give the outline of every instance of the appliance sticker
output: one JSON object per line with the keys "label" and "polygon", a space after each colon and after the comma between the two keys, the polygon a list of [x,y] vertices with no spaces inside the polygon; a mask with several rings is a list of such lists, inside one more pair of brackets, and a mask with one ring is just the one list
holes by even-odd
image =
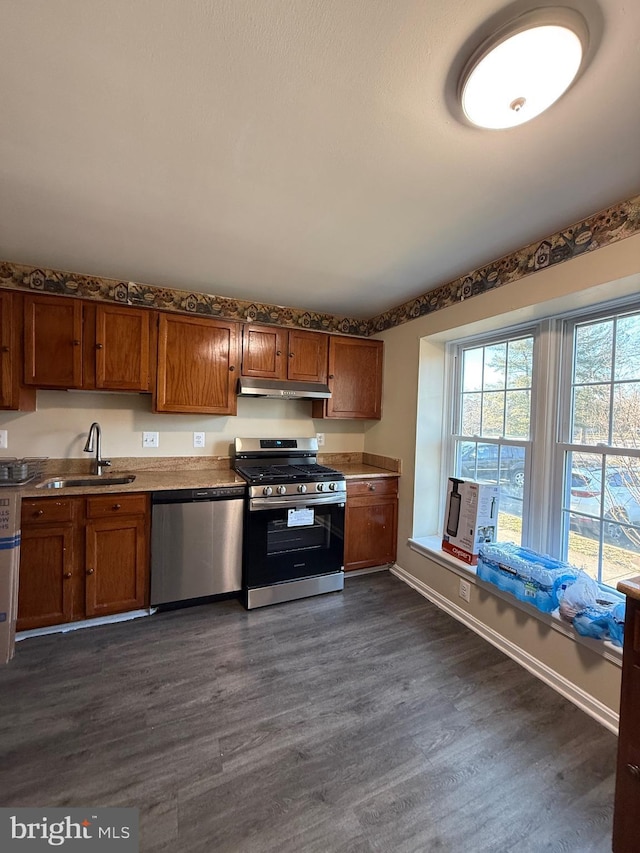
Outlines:
{"label": "appliance sticker", "polygon": [[299,509],[289,509],[288,512],[287,526],[289,527],[306,526],[313,525],[314,521],[314,510],[309,508],[303,508]]}

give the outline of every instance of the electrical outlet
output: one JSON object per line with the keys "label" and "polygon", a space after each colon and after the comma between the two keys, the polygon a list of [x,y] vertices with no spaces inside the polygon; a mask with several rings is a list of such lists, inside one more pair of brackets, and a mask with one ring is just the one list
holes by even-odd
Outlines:
{"label": "electrical outlet", "polygon": [[324,446],[325,442],[325,434],[323,433],[317,433],[316,436],[318,444],[318,448]]}
{"label": "electrical outlet", "polygon": [[142,432],[142,444],[143,448],[157,448],[159,445],[159,432]]}
{"label": "electrical outlet", "polygon": [[0,430],[0,449],[8,449],[8,430]]}
{"label": "electrical outlet", "polygon": [[205,432],[193,432],[193,448],[205,448]]}
{"label": "electrical outlet", "polygon": [[469,582],[460,578],[459,585],[459,597],[468,603],[470,602],[470,592],[471,586]]}

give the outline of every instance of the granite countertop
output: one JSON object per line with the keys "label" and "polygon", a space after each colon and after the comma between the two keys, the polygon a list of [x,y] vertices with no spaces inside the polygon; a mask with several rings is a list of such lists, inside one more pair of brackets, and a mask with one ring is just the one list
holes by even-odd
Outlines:
{"label": "granite countertop", "polygon": [[[39,484],[55,478],[78,478],[95,479],[97,485],[102,479],[87,474],[85,460],[53,460],[42,478],[26,485],[21,488],[21,496],[26,499],[46,497],[54,497],[141,492],[237,485],[244,485],[245,481],[232,470],[228,458],[179,457],[175,458],[156,459],[150,466],[149,460],[131,459],[114,459],[112,466],[105,471],[103,477],[135,475],[135,481],[126,484],[67,487],[56,489],[41,488]],[[318,459],[321,463],[342,471],[348,479],[399,476],[399,460],[377,457],[363,461],[364,454],[328,454]],[[369,464],[372,460],[379,464]]]}
{"label": "granite countertop", "polygon": [[628,597],[640,601],[640,575],[620,582],[617,585],[617,590],[619,591]]}

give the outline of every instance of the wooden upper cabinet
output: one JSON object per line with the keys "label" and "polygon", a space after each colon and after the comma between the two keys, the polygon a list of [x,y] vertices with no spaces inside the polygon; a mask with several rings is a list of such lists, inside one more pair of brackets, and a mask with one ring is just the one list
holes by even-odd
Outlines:
{"label": "wooden upper cabinet", "polygon": [[314,401],[312,413],[314,418],[359,419],[381,419],[383,351],[383,341],[335,336],[329,336],[328,382],[332,395],[330,399]]}
{"label": "wooden upper cabinet", "polygon": [[219,414],[235,415],[237,408],[236,386],[240,359],[240,340],[239,327],[236,323],[160,313],[158,320],[158,345],[157,374],[154,410],[160,412]]}
{"label": "wooden upper cabinet", "polygon": [[23,386],[21,345],[23,321],[22,314],[22,295],[0,290],[0,409],[35,410],[35,389]]}
{"label": "wooden upper cabinet", "polygon": [[49,388],[75,388],[120,391],[151,391],[150,340],[151,312],[122,305],[94,303],[54,296],[29,296],[25,297],[24,321],[25,355],[25,382],[36,387]]}
{"label": "wooden upper cabinet", "polygon": [[287,378],[291,380],[309,382],[319,382],[326,383],[328,368],[328,335],[322,333],[297,330],[290,330],[288,340],[288,365]]}
{"label": "wooden upper cabinet", "polygon": [[151,313],[142,309],[136,309],[115,305],[97,305],[95,309],[95,382],[98,389],[142,391],[150,391],[150,335]]}
{"label": "wooden upper cabinet", "polygon": [[327,379],[328,338],[326,334],[302,330],[287,330],[282,328],[248,324],[243,327],[242,360],[242,375],[261,378],[325,383]]}
{"label": "wooden upper cabinet", "polygon": [[44,388],[81,388],[83,377],[82,317],[82,302],[78,300],[44,295],[33,296],[27,295],[24,299],[24,379],[26,384]]}

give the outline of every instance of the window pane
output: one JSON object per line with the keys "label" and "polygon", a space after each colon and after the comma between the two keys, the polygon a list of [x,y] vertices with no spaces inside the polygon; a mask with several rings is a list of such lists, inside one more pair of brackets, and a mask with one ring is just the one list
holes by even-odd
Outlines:
{"label": "window pane", "polygon": [[533,338],[529,337],[521,340],[510,341],[508,345],[507,378],[507,388],[530,388],[532,383],[533,353]]}
{"label": "window pane", "polygon": [[502,437],[504,433],[505,397],[505,392],[501,391],[493,391],[483,393],[482,429],[481,434],[487,437]]}
{"label": "window pane", "polygon": [[640,360],[638,356],[640,345],[640,314],[618,318],[616,333],[615,374],[615,380],[630,380],[635,379],[640,380]]}
{"label": "window pane", "polygon": [[609,443],[610,389],[611,385],[594,385],[574,388],[573,395],[572,418],[571,434],[573,443],[579,443],[588,445]]}
{"label": "window pane", "polygon": [[485,347],[485,356],[483,386],[484,390],[504,389],[506,382],[506,362],[507,346],[505,342],[500,344],[493,345]]}
{"label": "window pane", "polygon": [[629,447],[636,448],[640,447],[640,382],[628,382],[614,387],[613,426],[612,445],[616,447]]}
{"label": "window pane", "polygon": [[507,489],[500,487],[498,522],[496,535],[497,541],[506,542],[512,542],[518,545],[522,544],[522,529],[523,503],[522,499],[515,496]]}
{"label": "window pane", "polygon": [[462,398],[462,407],[461,430],[462,434],[470,436],[481,434],[481,417],[482,393],[465,393]]}
{"label": "window pane", "polygon": [[506,408],[505,429],[504,433],[505,437],[514,439],[519,438],[524,439],[528,439],[530,434],[530,411],[531,403],[529,390],[521,391],[508,391],[506,394]]}
{"label": "window pane", "polygon": [[480,391],[482,387],[483,347],[465,350],[463,354],[463,374],[462,385],[463,391]]}
{"label": "window pane", "polygon": [[611,380],[613,342],[613,320],[608,320],[576,327],[575,338],[575,356],[574,383],[600,382]]}

